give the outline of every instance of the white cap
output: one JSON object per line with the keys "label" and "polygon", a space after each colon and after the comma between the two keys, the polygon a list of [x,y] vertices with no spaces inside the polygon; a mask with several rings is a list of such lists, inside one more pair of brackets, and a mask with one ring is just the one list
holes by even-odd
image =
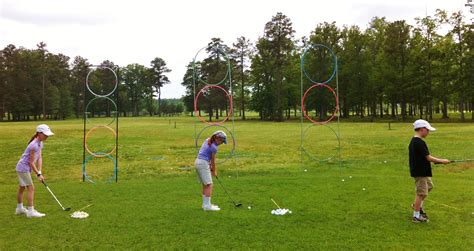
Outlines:
{"label": "white cap", "polygon": [[226,133],[220,130],[215,132],[214,131],[213,136],[217,136],[221,138],[222,139],[224,144],[227,144],[227,137]]}
{"label": "white cap", "polygon": [[413,123],[414,129],[423,128],[425,128],[429,130],[430,131],[434,131],[437,129],[433,127],[425,120],[419,119],[417,120]]}
{"label": "white cap", "polygon": [[37,126],[36,132],[40,132],[46,135],[47,136],[51,136],[55,134],[50,130],[50,129],[48,125],[44,124],[41,124]]}

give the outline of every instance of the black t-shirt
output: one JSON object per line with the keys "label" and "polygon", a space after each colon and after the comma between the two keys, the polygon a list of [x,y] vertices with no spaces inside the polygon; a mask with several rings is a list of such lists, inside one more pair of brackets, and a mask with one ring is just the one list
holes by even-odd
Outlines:
{"label": "black t-shirt", "polygon": [[413,137],[409,145],[409,155],[410,173],[412,177],[432,177],[431,163],[426,159],[426,156],[430,155],[428,148],[425,142],[421,138],[417,137]]}

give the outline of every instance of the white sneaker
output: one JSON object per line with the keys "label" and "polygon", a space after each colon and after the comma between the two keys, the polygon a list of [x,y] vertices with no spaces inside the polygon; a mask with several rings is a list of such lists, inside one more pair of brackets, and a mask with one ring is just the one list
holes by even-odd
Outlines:
{"label": "white sneaker", "polygon": [[27,211],[27,214],[26,214],[28,218],[37,217],[35,218],[43,217],[46,215],[42,213],[39,213],[39,212],[35,210],[30,210],[32,211]]}
{"label": "white sneaker", "polygon": [[[220,207],[216,205],[213,204],[210,206],[215,207],[220,209]],[[205,205],[203,203],[202,207],[204,210]]]}
{"label": "white sneaker", "polygon": [[214,205],[204,205],[203,208],[204,211],[219,211],[221,210],[218,206]]}
{"label": "white sneaker", "polygon": [[28,212],[26,208],[22,207],[23,208],[16,208],[15,213],[15,215],[26,214],[28,213],[26,212]]}

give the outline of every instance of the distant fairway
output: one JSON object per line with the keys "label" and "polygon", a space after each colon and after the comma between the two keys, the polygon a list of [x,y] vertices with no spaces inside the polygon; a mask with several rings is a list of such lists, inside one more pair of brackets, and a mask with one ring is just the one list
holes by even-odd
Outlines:
{"label": "distant fairway", "polygon": [[[92,160],[87,171],[99,180],[98,184],[83,183],[81,174],[82,156],[82,120],[52,121],[48,123],[56,135],[46,142],[43,154],[45,178],[62,203],[73,211],[89,204],[94,204],[86,210],[91,216],[83,220],[72,219],[60,209],[48,192],[36,181],[36,209],[47,214],[46,218],[34,219],[14,215],[17,182],[15,166],[38,122],[0,123],[0,139],[2,143],[0,173],[0,250],[21,249],[237,249],[435,249],[472,250],[474,243],[472,236],[474,228],[474,163],[443,165],[433,165],[433,179],[435,187],[424,207],[431,218],[429,224],[413,224],[411,220],[414,186],[408,170],[407,147],[413,131],[410,123],[393,123],[389,131],[386,123],[340,123],[343,165],[339,165],[337,159],[331,162],[316,162],[305,156],[303,167],[299,150],[301,126],[298,122],[283,122],[236,121],[235,126],[237,148],[234,158],[218,166],[219,174],[225,186],[243,207],[236,210],[216,183],[213,199],[223,210],[219,212],[202,212],[200,189],[193,167],[194,155],[194,118],[120,118],[119,183],[106,184],[102,182],[112,175],[113,168],[110,160]],[[426,141],[433,155],[450,159],[474,158],[474,123],[432,123],[439,130],[432,133]],[[334,155],[337,145],[331,131],[319,128],[311,128],[305,141],[305,146],[318,159]],[[293,215],[274,216],[269,213],[275,207],[269,198],[274,198],[281,206],[293,210]],[[219,156],[225,156],[231,148],[227,145],[219,148]],[[111,147],[104,141],[90,142],[98,148]],[[198,131],[203,127],[203,123],[197,123]]]}

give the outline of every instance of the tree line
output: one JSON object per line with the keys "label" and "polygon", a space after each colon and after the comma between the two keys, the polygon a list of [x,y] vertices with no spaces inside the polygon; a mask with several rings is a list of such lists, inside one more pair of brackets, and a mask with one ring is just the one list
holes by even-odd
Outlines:
{"label": "tree line", "polygon": [[[80,56],[76,56],[70,64],[70,57],[60,53],[56,54],[48,52],[46,43],[40,42],[35,49],[28,49],[10,44],[0,51],[0,120],[14,121],[48,119],[65,119],[69,117],[82,118],[84,111],[84,96],[86,104],[94,97],[85,88],[86,76],[92,69],[91,88],[101,95],[114,89],[110,84],[116,85],[112,73],[104,69],[92,67],[88,60]],[[144,111],[150,115],[166,115],[179,113],[179,107],[174,102],[162,104],[161,95],[161,88],[170,81],[166,75],[170,70],[163,59],[156,57],[150,63],[149,67],[138,64],[131,64],[121,67],[108,60],[104,60],[100,65],[114,70],[118,77],[118,89],[110,99],[117,102],[121,116],[137,116]],[[103,102],[96,102],[89,107],[92,112],[91,116],[101,116],[93,111],[105,111],[105,116],[110,116],[111,103]]]}
{"label": "tree line", "polygon": [[[181,84],[187,88],[183,101],[188,111],[193,111],[194,82],[198,91],[206,84],[195,79],[201,79],[209,83],[216,83],[226,75],[226,58],[218,53],[227,54],[232,66],[232,86],[234,97],[234,108],[237,115],[245,119],[245,112],[250,110],[258,112],[259,119],[281,121],[299,116],[301,106],[300,88],[301,80],[301,60],[303,49],[308,48],[304,56],[305,60],[304,70],[310,79],[303,77],[303,90],[307,90],[313,83],[321,83],[328,79],[334,71],[334,59],[326,48],[315,45],[322,44],[330,48],[337,56],[338,70],[337,74],[340,111],[341,117],[380,118],[405,120],[409,117],[432,119],[434,114],[438,114],[445,119],[449,118],[450,112],[456,112],[462,121],[466,119],[466,112],[472,112],[474,108],[474,44],[473,25],[467,23],[461,12],[448,13],[438,9],[433,16],[415,18],[415,25],[410,25],[406,20],[389,21],[384,17],[373,17],[365,29],[354,25],[338,27],[335,22],[317,24],[309,36],[296,39],[291,19],[282,13],[277,13],[264,27],[264,34],[253,43],[244,37],[239,37],[230,47],[219,38],[212,38],[206,49],[207,57],[196,62],[191,62]],[[336,105],[332,93],[324,90],[313,90],[309,93],[305,103],[306,113],[318,119],[324,119],[332,115]],[[226,110],[225,99],[219,104],[222,94],[215,91],[207,93],[206,99],[215,101],[201,107],[208,113],[210,120],[219,118],[219,110]],[[327,84],[335,88],[336,77]],[[228,82],[224,87],[229,90]],[[470,119],[474,120],[473,112]]]}
{"label": "tree line", "polygon": [[[365,29],[355,25],[339,27],[335,22],[324,22],[317,25],[308,36],[296,38],[291,19],[282,13],[277,13],[264,26],[264,33],[254,42],[242,36],[229,46],[221,38],[212,38],[203,52],[203,57],[189,63],[181,84],[185,87],[186,91],[180,102],[161,100],[161,88],[170,82],[166,74],[171,71],[163,59],[155,57],[148,66],[132,64],[121,67],[106,59],[100,65],[114,70],[118,76],[117,102],[121,116],[158,115],[179,115],[184,110],[191,113],[194,109],[194,95],[208,83],[218,83],[230,73],[231,82],[224,81],[223,87],[228,91],[231,83],[235,116],[245,119],[250,111],[255,112],[261,120],[283,121],[298,116],[301,109],[300,84],[303,80],[303,90],[307,90],[313,83],[321,83],[330,78],[335,69],[335,60],[326,48],[315,45],[322,44],[331,49],[337,57],[337,76],[327,83],[339,94],[340,117],[380,118],[405,120],[410,117],[432,119],[435,113],[446,120],[453,111],[462,120],[470,119],[465,114],[470,111],[474,121],[474,66],[473,49],[474,43],[473,26],[467,23],[461,12],[448,13],[438,9],[434,15],[416,18],[413,26],[404,20],[390,21],[383,17],[373,17]],[[85,57],[77,56],[72,60],[67,55],[50,53],[45,43],[40,42],[34,50],[9,44],[0,53],[0,120],[63,119],[70,117],[82,117],[84,102],[93,98],[84,88],[85,77],[93,67]],[[198,114],[210,120],[219,120],[228,115],[230,103],[218,88],[211,88],[200,96]],[[319,119],[325,119],[333,114],[336,104],[332,94],[323,88],[314,88],[305,99],[306,115]],[[114,79],[103,69],[98,69],[91,84],[93,90],[106,90]],[[110,104],[92,104],[92,116],[110,116]],[[301,70],[301,58],[305,49],[304,66]],[[228,66],[226,61],[230,61],[230,72]],[[106,110],[105,114],[97,112]]]}

